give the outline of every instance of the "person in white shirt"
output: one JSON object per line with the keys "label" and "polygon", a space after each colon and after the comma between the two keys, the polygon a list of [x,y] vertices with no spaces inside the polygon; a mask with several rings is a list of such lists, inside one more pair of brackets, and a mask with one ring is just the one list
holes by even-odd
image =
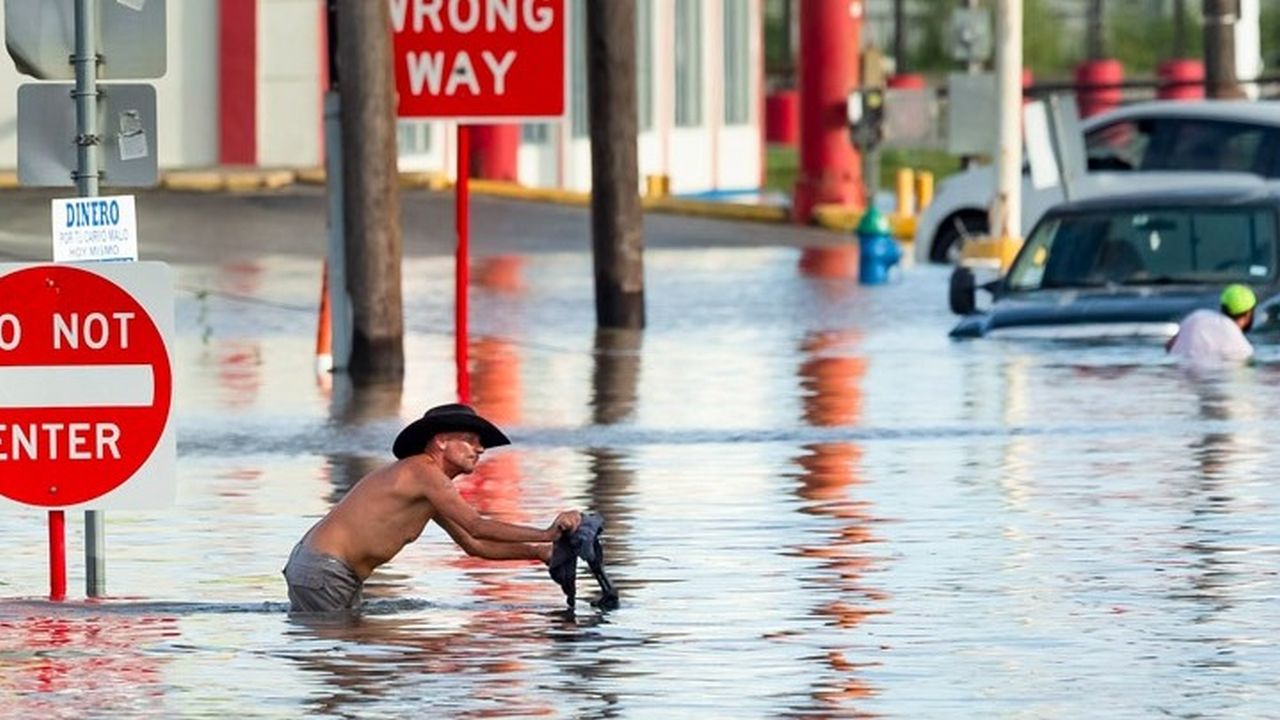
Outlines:
{"label": "person in white shirt", "polygon": [[1253,354],[1253,347],[1244,334],[1252,327],[1257,298],[1250,288],[1241,284],[1233,284],[1226,287],[1221,294],[1219,311],[1201,309],[1194,311],[1181,321],[1177,332],[1166,345],[1167,352],[1182,361],[1195,364],[1241,361],[1248,360]]}

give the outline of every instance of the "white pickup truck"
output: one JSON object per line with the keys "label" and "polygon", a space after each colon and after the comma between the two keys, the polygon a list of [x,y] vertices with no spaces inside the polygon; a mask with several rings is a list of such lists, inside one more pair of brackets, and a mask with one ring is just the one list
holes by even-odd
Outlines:
{"label": "white pickup truck", "polygon": [[[1175,177],[1186,172],[1250,173],[1268,178],[1280,178],[1280,101],[1157,101],[1138,103],[1083,120],[1088,171],[1080,181],[1081,193],[1094,195],[1114,189],[1154,188],[1186,182]],[[917,262],[956,262],[965,238],[988,233],[988,209],[994,196],[995,174],[993,166],[981,166],[954,175],[941,182],[933,201],[918,218],[914,240],[914,251]],[[1035,189],[1024,171],[1022,195],[1022,231],[1024,236],[1047,209],[1065,200],[1061,185]],[[1134,173],[1143,173],[1138,183]]]}

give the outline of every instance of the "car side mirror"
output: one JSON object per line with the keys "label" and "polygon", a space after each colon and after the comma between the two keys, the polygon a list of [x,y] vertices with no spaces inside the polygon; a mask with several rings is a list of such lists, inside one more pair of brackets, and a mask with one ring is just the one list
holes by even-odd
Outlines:
{"label": "car side mirror", "polygon": [[950,277],[949,290],[949,305],[952,312],[962,316],[973,314],[976,309],[976,285],[974,275],[971,269],[963,266],[955,267]]}

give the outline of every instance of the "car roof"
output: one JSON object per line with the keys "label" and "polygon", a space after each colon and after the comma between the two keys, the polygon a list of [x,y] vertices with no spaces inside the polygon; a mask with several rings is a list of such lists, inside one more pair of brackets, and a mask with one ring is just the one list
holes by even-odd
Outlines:
{"label": "car roof", "polygon": [[1084,122],[1086,129],[1118,120],[1147,117],[1208,119],[1280,126],[1280,101],[1258,100],[1157,100],[1130,104],[1089,118]]}
{"label": "car roof", "polygon": [[1209,206],[1234,206],[1268,204],[1280,204],[1280,182],[1264,180],[1253,176],[1229,174],[1219,174],[1211,184],[1190,178],[1185,183],[1162,186],[1158,189],[1145,188],[1141,189],[1101,192],[1077,200],[1056,205],[1045,214],[1050,215],[1142,208],[1179,207],[1192,205]]}

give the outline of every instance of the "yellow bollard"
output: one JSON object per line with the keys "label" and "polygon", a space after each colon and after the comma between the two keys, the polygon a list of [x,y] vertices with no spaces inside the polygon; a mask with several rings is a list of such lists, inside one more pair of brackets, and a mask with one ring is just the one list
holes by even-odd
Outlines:
{"label": "yellow bollard", "polygon": [[934,177],[932,173],[928,171],[919,171],[916,175],[915,189],[916,203],[916,214],[920,213],[930,205],[932,201],[934,193]]}
{"label": "yellow bollard", "polygon": [[670,191],[669,176],[662,174],[650,174],[646,176],[646,196],[650,198],[664,198],[668,196]]}
{"label": "yellow bollard", "polygon": [[897,171],[896,180],[896,216],[901,217],[912,217],[915,212],[915,196],[914,192],[915,176],[914,171],[909,168],[901,168]]}
{"label": "yellow bollard", "polygon": [[1000,270],[1002,274],[1007,273],[1023,243],[1022,237],[1000,237],[997,242],[997,252],[1000,264]]}

